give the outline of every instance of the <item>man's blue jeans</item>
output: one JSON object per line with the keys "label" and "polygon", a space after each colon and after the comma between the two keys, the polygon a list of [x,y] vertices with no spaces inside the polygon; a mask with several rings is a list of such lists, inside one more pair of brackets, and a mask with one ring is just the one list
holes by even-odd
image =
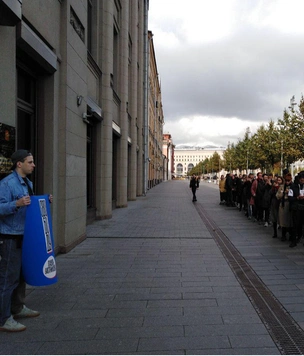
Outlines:
{"label": "man's blue jeans", "polygon": [[15,314],[21,311],[25,295],[25,287],[26,285],[23,279],[20,279],[21,273],[22,249],[19,241],[15,239],[2,239],[0,236],[0,325],[3,325],[7,319],[11,316],[12,312]]}

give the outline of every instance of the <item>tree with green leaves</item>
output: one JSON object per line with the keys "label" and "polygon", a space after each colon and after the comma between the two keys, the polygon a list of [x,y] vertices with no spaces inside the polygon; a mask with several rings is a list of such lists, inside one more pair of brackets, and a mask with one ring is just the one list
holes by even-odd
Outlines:
{"label": "tree with green leaves", "polygon": [[283,118],[278,121],[278,125],[280,133],[280,137],[283,147],[284,160],[285,160],[287,166],[296,161],[304,159],[304,100],[302,95],[299,106],[299,110],[295,110],[293,106],[289,110],[285,109],[283,114]]}

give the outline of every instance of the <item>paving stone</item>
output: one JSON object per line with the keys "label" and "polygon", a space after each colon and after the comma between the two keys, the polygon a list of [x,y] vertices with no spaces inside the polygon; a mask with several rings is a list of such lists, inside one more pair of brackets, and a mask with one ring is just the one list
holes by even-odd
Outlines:
{"label": "paving stone", "polygon": [[230,343],[228,338],[224,336],[218,336],[214,337],[210,336],[202,336],[200,337],[185,337],[157,338],[141,338],[139,344],[138,351],[144,351],[148,350],[157,351],[175,350],[179,351],[184,350],[191,348],[204,350],[202,349],[219,348],[230,348]]}

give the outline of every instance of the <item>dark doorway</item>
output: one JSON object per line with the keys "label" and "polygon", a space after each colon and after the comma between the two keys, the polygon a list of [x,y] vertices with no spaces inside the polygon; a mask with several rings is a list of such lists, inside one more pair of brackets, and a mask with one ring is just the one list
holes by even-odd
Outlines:
{"label": "dark doorway", "polygon": [[87,188],[87,223],[90,223],[95,220],[96,214],[96,153],[95,155],[96,149],[96,141],[95,137],[96,135],[96,131],[94,123],[90,124],[87,124]]}
{"label": "dark doorway", "polygon": [[[37,122],[36,118],[37,108],[37,80],[33,74],[18,66],[17,71],[17,114],[16,137],[16,149],[27,149],[34,155],[34,161],[37,157]],[[38,171],[36,168],[30,178],[33,182],[35,187],[38,180]]]}

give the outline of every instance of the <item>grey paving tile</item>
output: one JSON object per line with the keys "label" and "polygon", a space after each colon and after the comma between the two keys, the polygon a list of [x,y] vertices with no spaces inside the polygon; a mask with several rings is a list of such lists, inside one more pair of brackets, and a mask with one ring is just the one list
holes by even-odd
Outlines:
{"label": "grey paving tile", "polygon": [[76,328],[82,324],[88,327],[93,328],[102,328],[107,327],[112,328],[135,327],[140,326],[144,323],[144,318],[140,316],[136,316],[132,317],[133,316],[123,317],[125,316],[118,317],[114,317],[106,316],[108,317],[100,318],[97,317],[93,318],[87,318],[61,319],[60,323],[57,328],[62,330],[72,328]]}
{"label": "grey paving tile", "polygon": [[224,323],[227,324],[231,324],[236,325],[234,324],[257,323],[262,323],[262,322],[258,315],[253,315],[255,314],[250,315],[238,314],[222,314],[222,318]]}
{"label": "grey paving tile", "polygon": [[173,300],[149,300],[148,303],[147,308],[153,308],[176,307],[181,307],[185,308],[190,307],[197,307],[216,306],[217,302],[215,298],[205,298],[203,299]]}
{"label": "grey paving tile", "polygon": [[144,338],[140,339],[138,350],[141,351],[154,351],[158,351],[175,350],[179,351],[191,348],[195,349],[199,349],[222,348],[229,348],[230,344],[228,338],[224,336],[220,336],[214,337],[210,336],[206,337],[202,336],[200,337],[190,337],[186,338],[181,337],[177,338],[176,337],[168,338]]}
{"label": "grey paving tile", "polygon": [[184,330],[183,326],[179,325],[180,326],[149,326],[117,328],[101,328],[98,332],[95,337],[97,339],[117,339],[117,340],[133,338],[146,338],[163,337],[167,338],[176,337],[184,337]]}
{"label": "grey paving tile", "polygon": [[100,340],[80,341],[68,341],[46,342],[42,345],[38,351],[40,355],[87,355],[85,354],[94,355],[99,355],[108,353],[110,354],[121,353],[136,352],[138,344],[138,339],[123,339],[118,341],[109,339],[105,340],[99,339]]}
{"label": "grey paving tile", "polygon": [[242,349],[249,348],[254,348],[257,344],[261,349],[261,347],[265,348],[266,347],[273,347],[273,341],[270,335],[250,335],[252,336],[246,335],[233,335],[228,337],[231,344],[232,348],[244,348]]}
{"label": "grey paving tile", "polygon": [[151,307],[153,308],[139,309],[132,309],[128,308],[122,309],[124,308],[109,309],[107,313],[107,317],[112,318],[132,317],[149,316],[162,316],[164,317],[168,315],[182,315],[183,311],[182,307],[157,307],[159,308]]}
{"label": "grey paving tile", "polygon": [[4,343],[0,337],[0,353],[3,355],[32,355],[39,354],[39,350],[40,350],[43,344],[43,342],[20,342],[19,343],[18,338],[14,338],[13,339],[11,335],[10,338],[6,341]]}
{"label": "grey paving tile", "polygon": [[156,316],[149,316],[144,318],[144,326],[157,326],[155,325],[163,326],[172,325],[170,326],[179,325],[196,325],[223,324],[223,321],[221,315],[216,315],[208,314],[210,315],[198,314],[190,314],[192,315],[172,316],[163,316],[165,315],[154,317]]}
{"label": "grey paving tile", "polygon": [[119,294],[115,296],[115,301],[117,300],[121,301],[134,300],[180,300],[182,299],[182,293],[167,293],[159,294],[153,293],[155,294],[147,293],[140,293],[142,294],[136,293],[126,293],[122,294]]}
{"label": "grey paving tile", "polygon": [[191,349],[186,351],[186,355],[277,355],[279,354],[279,350],[275,347],[264,347],[266,348],[260,347],[262,348],[255,346],[257,347],[249,348],[235,348],[207,349],[195,350]]}
{"label": "grey paving tile", "polygon": [[192,336],[202,336],[200,335],[209,336],[207,335],[216,336],[222,335],[230,336],[234,336],[239,335],[243,336],[248,335],[269,335],[264,325],[260,323],[246,323],[242,324],[241,323],[237,324],[227,324],[205,325],[185,326],[185,337]]}

